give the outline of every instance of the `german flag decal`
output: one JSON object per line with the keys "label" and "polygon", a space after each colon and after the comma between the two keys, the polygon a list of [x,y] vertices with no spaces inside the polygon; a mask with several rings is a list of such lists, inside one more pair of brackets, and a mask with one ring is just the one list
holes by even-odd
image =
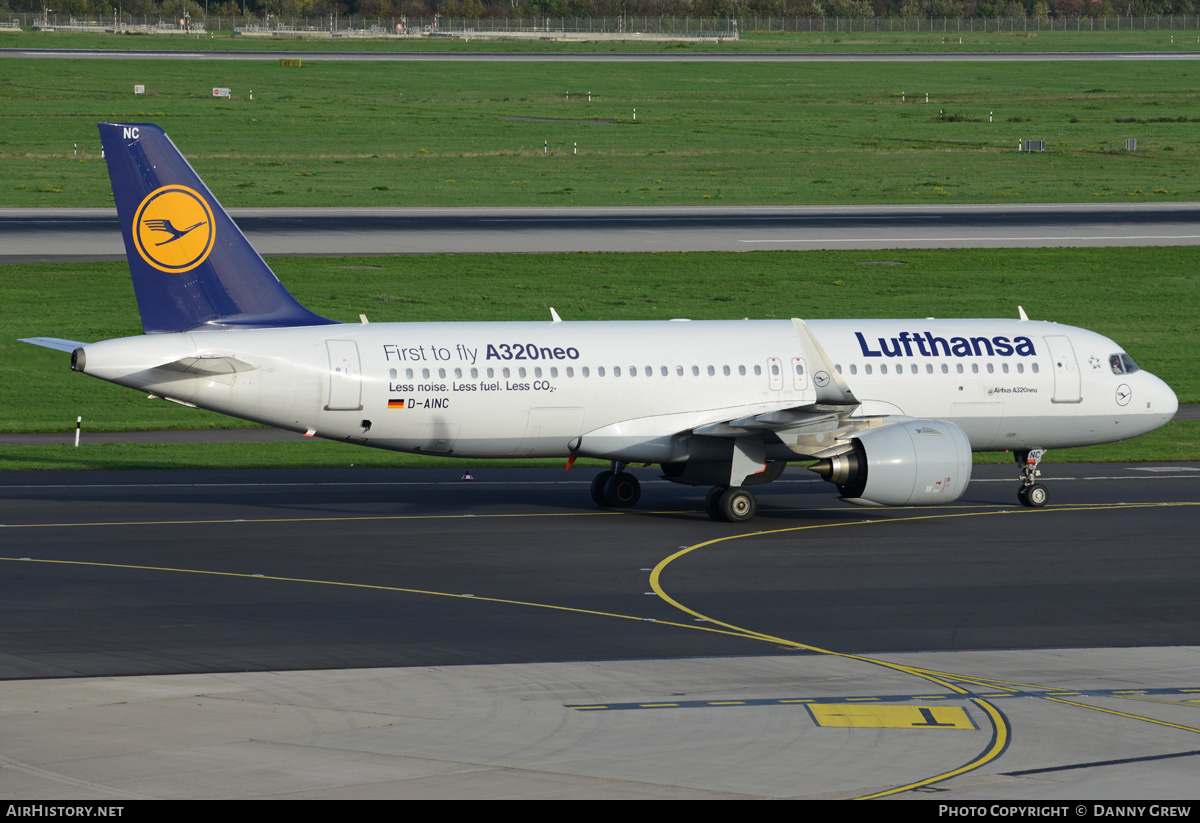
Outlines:
{"label": "german flag decal", "polygon": [[394,398],[388,400],[388,409],[405,409],[405,399],[400,399]]}

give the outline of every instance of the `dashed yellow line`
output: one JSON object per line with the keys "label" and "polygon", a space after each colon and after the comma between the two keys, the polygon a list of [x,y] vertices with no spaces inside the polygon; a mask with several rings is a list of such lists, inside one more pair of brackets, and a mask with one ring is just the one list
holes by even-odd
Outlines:
{"label": "dashed yellow line", "polygon": [[[594,517],[629,516],[631,511],[619,511],[599,510],[580,512],[545,512],[441,515],[356,515],[312,517],[252,518],[237,518],[198,520],[121,521],[67,522],[0,524],[0,528],[14,529],[29,528],[76,528],[80,527],[202,525],[336,522],[359,521],[449,520],[468,519]],[[644,510],[640,513],[655,514],[687,514],[683,511],[650,512]]]}
{"label": "dashed yellow line", "polygon": [[235,572],[88,561],[44,559],[24,557],[0,557],[0,561],[78,566],[201,575],[230,578],[330,586],[478,601],[542,609],[641,622],[651,622],[661,625],[748,639],[758,641],[757,637],[744,635],[721,627],[699,626],[685,623],[572,607],[470,594],[444,592],[374,584],[290,577],[243,572]]}

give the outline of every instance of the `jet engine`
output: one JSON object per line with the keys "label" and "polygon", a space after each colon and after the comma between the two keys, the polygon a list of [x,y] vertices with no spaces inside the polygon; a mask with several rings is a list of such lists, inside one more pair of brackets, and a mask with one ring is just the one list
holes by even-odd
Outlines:
{"label": "jet engine", "polygon": [[901,421],[853,434],[852,448],[847,452],[821,460],[809,469],[837,486],[842,499],[850,503],[867,506],[898,506],[931,505],[953,502],[963,494],[970,480],[972,455],[967,435],[959,426],[945,421],[916,419]]}

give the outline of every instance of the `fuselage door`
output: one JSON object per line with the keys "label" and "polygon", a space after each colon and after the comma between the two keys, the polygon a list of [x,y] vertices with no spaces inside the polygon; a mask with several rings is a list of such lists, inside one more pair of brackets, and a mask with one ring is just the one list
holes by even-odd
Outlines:
{"label": "fuselage door", "polygon": [[1045,337],[1052,358],[1054,371],[1054,386],[1053,403],[1081,403],[1081,377],[1072,344],[1068,337],[1059,335]]}
{"label": "fuselage door", "polygon": [[805,391],[808,387],[808,377],[805,358],[801,357],[793,357],[791,360],[793,376],[793,388],[798,391]]}
{"label": "fuselage door", "polygon": [[362,377],[359,354],[356,342],[352,340],[326,340],[329,360],[329,392],[326,410],[361,410]]}
{"label": "fuselage door", "polygon": [[767,371],[770,390],[775,391],[780,391],[783,387],[783,371],[781,359],[774,357],[770,357],[767,362]]}

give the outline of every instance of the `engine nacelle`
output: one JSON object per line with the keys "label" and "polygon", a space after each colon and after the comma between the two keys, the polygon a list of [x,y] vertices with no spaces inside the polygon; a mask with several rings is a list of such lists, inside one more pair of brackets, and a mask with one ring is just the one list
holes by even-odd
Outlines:
{"label": "engine nacelle", "polygon": [[843,500],[857,505],[872,506],[904,506],[941,504],[955,501],[964,493],[970,480],[972,456],[969,440],[962,428],[946,421],[917,419],[898,422],[854,435],[853,450],[822,461],[809,468],[837,486]]}

